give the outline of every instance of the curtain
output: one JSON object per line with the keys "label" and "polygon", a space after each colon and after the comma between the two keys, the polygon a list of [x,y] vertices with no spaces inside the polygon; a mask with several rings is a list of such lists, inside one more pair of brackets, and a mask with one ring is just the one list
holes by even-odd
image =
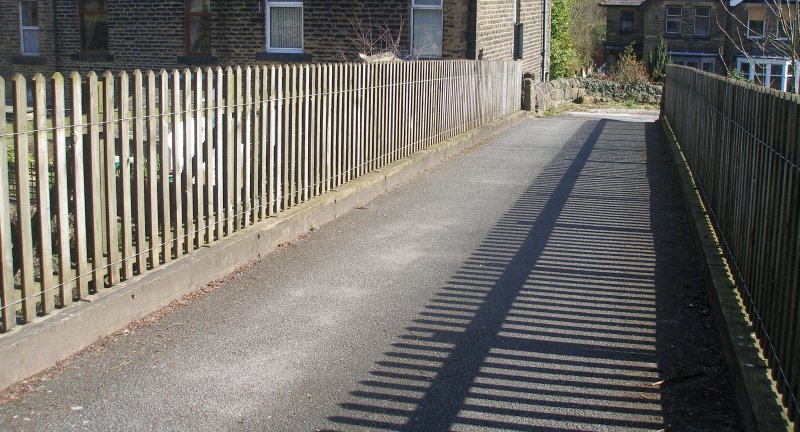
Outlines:
{"label": "curtain", "polygon": [[302,49],[303,45],[303,38],[302,17],[303,11],[302,7],[283,7],[271,6],[269,11],[270,15],[269,29],[270,43],[270,48]]}
{"label": "curtain", "polygon": [[440,57],[442,53],[442,11],[438,9],[415,9],[413,13],[413,54],[423,57]]}

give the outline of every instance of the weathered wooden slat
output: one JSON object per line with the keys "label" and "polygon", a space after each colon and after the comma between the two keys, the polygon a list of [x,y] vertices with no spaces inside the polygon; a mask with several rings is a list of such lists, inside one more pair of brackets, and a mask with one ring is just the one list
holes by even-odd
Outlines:
{"label": "weathered wooden slat", "polygon": [[[193,240],[196,248],[202,247],[205,243],[205,233],[207,229],[205,214],[205,172],[209,167],[206,157],[205,147],[207,144],[206,118],[205,103],[209,96],[204,94],[203,77],[203,72],[201,68],[195,68],[193,73],[194,79],[194,120],[195,140],[194,144],[195,150],[193,167],[194,177],[194,181],[191,188],[194,193],[194,200],[196,200],[194,234],[188,237]],[[189,213],[190,218],[193,215]]]}
{"label": "weathered wooden slat", "polygon": [[80,73],[74,72],[70,75],[71,101],[71,120],[72,156],[74,179],[73,187],[75,204],[74,213],[76,258],[76,272],[77,298],[82,299],[89,295],[90,268],[89,263],[90,245],[87,238],[87,215],[88,207],[86,198],[84,154],[84,133],[86,129],[82,120],[83,116],[82,98],[83,100],[82,81]]}
{"label": "weathered wooden slat", "polygon": [[225,199],[226,235],[230,236],[233,232],[236,218],[235,214],[234,191],[234,171],[235,153],[237,149],[235,138],[237,134],[236,130],[237,128],[234,117],[235,107],[235,90],[236,84],[232,67],[226,67],[226,76],[225,111],[226,116],[225,120],[227,133],[226,135],[224,156],[225,166],[225,176],[223,184],[225,185]]}
{"label": "weathered wooden slat", "polygon": [[[68,165],[66,131],[65,112],[66,111],[64,77],[59,73],[55,73],[51,79],[51,86],[53,101],[52,109],[53,133],[53,151],[55,175],[54,181],[56,202],[56,216],[58,228],[58,295],[60,300],[56,306],[64,306],[72,304],[74,280],[71,264],[69,212],[69,188],[67,170]],[[0,123],[0,131],[5,130]],[[0,202],[4,202],[0,196]],[[1,144],[0,148],[5,148]]]}
{"label": "weathered wooden slat", "polygon": [[[130,84],[128,74],[123,71],[119,76],[119,88],[120,96],[117,114],[119,137],[119,159],[116,166],[120,174],[119,179],[121,186],[121,195],[120,200],[122,204],[120,222],[121,227],[122,265],[122,279],[130,279],[133,275],[133,266],[135,257],[133,242],[133,227],[131,191],[131,157],[130,136],[131,132],[130,121]],[[115,190],[117,181],[115,177]]]}
{"label": "weathered wooden slat", "polygon": [[145,149],[145,128],[146,124],[145,113],[144,84],[141,70],[134,70],[133,75],[133,136],[134,146],[135,196],[134,201],[136,217],[136,248],[135,270],[138,275],[147,270],[147,255],[148,251],[147,234],[147,218],[148,208],[150,203],[147,198],[146,180],[147,162],[148,156]]}
{"label": "weathered wooden slat", "polygon": [[[252,126],[253,120],[252,116],[253,100],[253,85],[252,68],[248,65],[244,70],[244,112],[242,160],[241,165],[236,166],[238,170],[243,171],[243,177],[240,186],[242,189],[241,226],[247,226],[250,222],[250,215],[253,203],[251,202],[252,180],[253,173],[252,166],[253,149],[252,140]],[[237,97],[237,103],[241,102]]]}
{"label": "weathered wooden slat", "polygon": [[291,81],[291,68],[287,66],[283,66],[283,79],[282,84],[283,92],[283,110],[280,114],[282,115],[283,122],[281,146],[282,147],[281,156],[279,157],[282,167],[281,181],[282,187],[282,205],[281,210],[288,208],[290,204],[290,167],[292,159],[290,151],[292,134],[291,119],[291,99],[294,93],[290,91]]}
{"label": "weathered wooden slat", "polygon": [[116,137],[115,116],[116,112],[115,99],[115,78],[111,72],[107,71],[103,76],[103,153],[104,157],[102,170],[104,182],[103,186],[104,210],[103,217],[105,232],[105,249],[107,256],[108,285],[112,286],[118,284],[120,280],[121,260],[119,241],[120,232],[117,202],[116,156]]}
{"label": "weathered wooden slat", "polygon": [[206,206],[205,213],[206,218],[205,227],[205,243],[210,243],[214,241],[214,233],[216,222],[214,194],[215,183],[216,181],[215,175],[218,167],[215,150],[220,144],[215,141],[215,125],[221,125],[221,122],[215,122],[215,106],[216,102],[214,74],[212,68],[205,68],[205,111],[206,133],[204,157],[205,162],[204,179],[204,184],[205,202]]}
{"label": "weathered wooden slat", "polygon": [[55,308],[55,297],[56,291],[53,280],[52,232],[51,221],[52,215],[50,201],[50,180],[48,142],[47,133],[47,118],[46,97],[47,79],[41,74],[36,74],[33,79],[34,85],[34,108],[35,163],[37,200],[37,228],[38,255],[40,266],[40,283],[39,288],[40,310],[42,314],[51,313]]}
{"label": "weathered wooden slat", "polygon": [[255,67],[253,71],[253,81],[254,85],[253,96],[253,127],[251,161],[251,177],[250,181],[252,185],[250,197],[251,205],[251,213],[250,217],[253,223],[260,220],[259,213],[261,206],[260,197],[261,195],[260,190],[262,183],[262,179],[260,170],[262,158],[261,147],[261,126],[262,122],[261,89],[261,67]]}
{"label": "weathered wooden slat", "polygon": [[215,128],[215,175],[216,219],[216,239],[218,240],[224,237],[226,225],[226,219],[225,212],[226,208],[225,199],[225,171],[226,167],[224,162],[227,122],[224,122],[225,116],[223,112],[226,111],[224,106],[225,76],[222,68],[218,66],[215,70],[216,89],[215,102],[215,117],[216,121]]}
{"label": "weathered wooden slat", "polygon": [[[159,188],[158,179],[159,175],[158,144],[159,111],[156,102],[157,93],[156,76],[153,71],[147,71],[147,145],[148,150],[147,171],[148,203],[146,207],[146,213],[149,241],[149,257],[150,267],[154,268],[160,264],[160,251],[162,239],[159,232],[160,225],[159,204],[159,198],[158,194]],[[162,158],[162,166],[164,162]]]}
{"label": "weathered wooden slat", "polygon": [[183,177],[181,160],[185,168],[185,156],[184,151],[186,147],[185,124],[181,94],[181,73],[177,70],[173,70],[171,75],[172,93],[172,108],[171,112],[172,120],[172,167],[171,205],[174,209],[174,235],[173,254],[176,259],[181,257],[184,253],[184,233],[185,221],[183,207]]}
{"label": "weathered wooden slat", "polygon": [[176,107],[170,103],[172,99],[169,86],[170,76],[166,70],[161,70],[159,75],[160,79],[159,92],[160,112],[159,116],[160,132],[161,158],[160,157],[161,213],[163,218],[162,239],[162,257],[164,264],[169,262],[173,259],[174,235],[174,220],[176,225],[179,219],[172,217],[172,164],[170,163],[174,158],[172,150],[176,147],[174,134],[170,132],[172,127],[171,120]]}
{"label": "weathered wooden slat", "polygon": [[299,150],[302,140],[298,116],[298,105],[300,104],[301,92],[299,88],[298,77],[302,69],[293,64],[290,69],[291,73],[291,79],[289,83],[289,88],[291,92],[289,97],[290,101],[290,111],[288,115],[290,119],[290,125],[286,133],[290,136],[289,151],[289,161],[288,165],[289,171],[289,205],[294,207],[298,202],[298,181],[300,172],[299,165]]}
{"label": "weathered wooden slat", "polygon": [[104,162],[104,151],[100,138],[100,106],[99,83],[97,75],[93,72],[89,72],[87,79],[88,102],[87,115],[89,126],[89,132],[88,137],[89,141],[90,175],[87,181],[90,186],[91,207],[90,218],[92,238],[92,252],[91,257],[92,263],[94,292],[96,292],[103,288],[105,283],[103,272],[105,269],[103,248],[104,248],[103,197],[104,174],[105,170],[101,169]]}
{"label": "weathered wooden slat", "polygon": [[277,183],[279,176],[279,171],[276,160],[276,153],[281,146],[277,145],[279,135],[278,130],[281,123],[278,116],[278,112],[280,105],[278,95],[280,84],[278,76],[281,70],[273,65],[269,67],[269,122],[268,161],[267,167],[268,175],[267,216],[272,216],[276,211],[277,201],[279,194]]}
{"label": "weathered wooden slat", "polygon": [[[6,134],[6,115],[0,115],[0,319],[2,323],[2,331],[6,332],[12,329],[16,324],[16,315],[17,305],[15,301],[15,295],[13,261],[13,243],[11,225],[9,182],[9,170],[8,151],[9,141]],[[6,113],[6,81],[0,76],[0,112]]]}
{"label": "weathered wooden slat", "polygon": [[304,202],[308,200],[309,196],[310,161],[311,159],[309,144],[309,128],[310,124],[309,109],[310,109],[309,84],[310,77],[309,72],[309,67],[306,63],[300,70],[300,78],[299,83],[302,89],[302,96],[300,100],[302,107],[302,113],[298,113],[301,122],[302,146],[301,154],[302,170],[302,175],[300,176],[299,197],[299,201]]}
{"label": "weathered wooden slat", "polygon": [[183,203],[184,210],[178,214],[183,216],[184,232],[183,237],[179,238],[178,245],[182,243],[186,254],[194,250],[195,225],[194,200],[194,182],[195,178],[192,159],[198,156],[197,145],[200,137],[196,130],[196,124],[195,120],[196,108],[193,104],[192,91],[193,75],[189,69],[183,69],[183,110],[181,117],[183,128],[183,164],[182,168],[181,193],[186,198],[179,198]]}
{"label": "weathered wooden slat", "polygon": [[27,112],[27,81],[23,76],[18,74],[13,78],[14,92],[13,97],[15,134],[14,138],[15,167],[17,196],[18,228],[18,238],[20,265],[22,288],[21,292],[22,312],[22,322],[27,323],[36,316],[36,294],[34,290],[34,267],[33,230],[31,218],[32,213],[31,202],[29,165],[30,155]]}

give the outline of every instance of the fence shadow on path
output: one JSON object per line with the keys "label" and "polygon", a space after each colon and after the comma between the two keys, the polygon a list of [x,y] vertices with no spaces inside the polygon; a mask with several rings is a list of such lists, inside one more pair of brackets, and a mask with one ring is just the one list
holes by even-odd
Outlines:
{"label": "fence shadow on path", "polygon": [[651,228],[651,195],[655,179],[648,174],[648,147],[664,144],[651,142],[657,124],[604,120],[586,122],[554,160],[509,209],[461,267],[435,295],[341,406],[340,412],[327,418],[344,430],[359,427],[384,430],[423,431],[482,429],[515,430],[566,430],[585,429],[657,430],[666,426],[660,392],[653,384],[660,379],[657,336],[658,291],[668,289],[669,283],[657,282],[655,234]]}

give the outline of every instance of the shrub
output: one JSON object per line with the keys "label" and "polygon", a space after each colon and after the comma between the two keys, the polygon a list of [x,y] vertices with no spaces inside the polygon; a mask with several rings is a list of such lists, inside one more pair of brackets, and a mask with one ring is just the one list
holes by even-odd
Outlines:
{"label": "shrub", "polygon": [[617,64],[612,72],[611,77],[613,80],[625,83],[645,83],[650,82],[649,76],[642,62],[638,60],[633,49],[633,44],[626,46],[621,55]]}
{"label": "shrub", "polygon": [[672,61],[667,51],[667,46],[662,36],[660,37],[659,43],[654,50],[650,52],[650,66],[651,68],[650,75],[654,82],[662,82],[665,75],[666,66]]}

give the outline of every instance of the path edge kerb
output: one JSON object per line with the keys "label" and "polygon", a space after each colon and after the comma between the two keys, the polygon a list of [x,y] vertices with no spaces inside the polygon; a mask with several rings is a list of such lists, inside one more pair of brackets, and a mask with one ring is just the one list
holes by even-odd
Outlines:
{"label": "path edge kerb", "polygon": [[222,240],[184,256],[164,266],[87,298],[89,304],[68,307],[53,314],[17,328],[0,337],[0,390],[4,390],[15,383],[36,374],[133,322],[159,310],[185,295],[189,294],[274,250],[282,243],[293,241],[309,231],[312,226],[320,226],[356,207],[363,205],[396,186],[403,183],[468,148],[487,140],[526,118],[523,110],[510,115],[411,155],[279,214],[274,217],[246,228]]}
{"label": "path edge kerb", "polygon": [[742,421],[748,431],[760,432],[793,430],[774,383],[769,375],[769,369],[758,344],[751,324],[746,317],[745,310],[736,288],[712,225],[683,152],[666,116],[662,114],[660,118],[672,155],[676,172],[689,218],[689,224],[699,252],[714,317],[718,327],[722,346]]}

